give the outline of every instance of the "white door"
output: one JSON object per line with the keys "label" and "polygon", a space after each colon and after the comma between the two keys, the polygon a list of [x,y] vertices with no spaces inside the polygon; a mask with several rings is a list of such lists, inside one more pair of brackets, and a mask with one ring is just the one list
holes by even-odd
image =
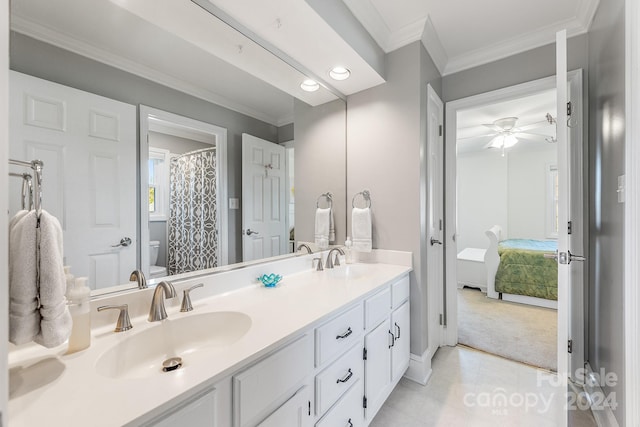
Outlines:
{"label": "white door", "polygon": [[585,355],[584,330],[584,294],[585,244],[583,235],[584,223],[582,189],[582,148],[581,127],[583,126],[581,110],[581,79],[573,77],[568,81],[567,74],[567,54],[566,31],[562,31],[557,34],[556,41],[557,123],[558,167],[558,220],[559,224],[558,237],[558,374],[561,378],[574,377],[576,370],[584,367]]}
{"label": "white door", "polygon": [[[136,152],[136,107],[89,93],[12,71],[10,77],[10,156],[15,159],[26,160],[39,159],[43,161],[43,209],[57,217],[63,228],[65,265],[70,265],[74,276],[88,276],[90,288],[95,289],[127,283],[131,272],[136,268],[137,253]],[[10,203],[10,214],[19,210],[20,200],[19,180],[12,180]],[[130,239],[130,244],[118,246],[122,239]]]}
{"label": "white door", "polygon": [[244,262],[287,253],[288,237],[286,231],[286,217],[285,194],[286,189],[285,168],[285,151],[284,147],[248,134],[242,134],[243,169],[242,174],[242,201],[243,221],[242,225],[243,257]]}
{"label": "white door", "polygon": [[430,85],[427,86],[427,134],[426,161],[426,204],[427,278],[429,313],[429,321],[428,346],[431,357],[442,343],[442,323],[440,319],[441,313],[444,318],[444,256],[443,243],[444,239],[443,228],[443,194],[444,176],[443,165],[444,161],[443,152],[443,103]]}

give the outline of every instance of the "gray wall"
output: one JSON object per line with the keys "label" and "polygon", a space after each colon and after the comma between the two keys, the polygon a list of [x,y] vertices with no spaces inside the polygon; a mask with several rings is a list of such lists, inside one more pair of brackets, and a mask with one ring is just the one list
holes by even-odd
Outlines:
{"label": "gray wall", "polygon": [[425,259],[420,247],[420,158],[421,148],[426,142],[426,97],[427,83],[430,82],[436,91],[441,91],[441,78],[431,59],[419,41],[387,54],[385,66],[387,77],[386,83],[348,97],[347,132],[347,194],[349,203],[353,195],[364,189],[371,190],[373,225],[373,247],[413,252],[413,262],[414,270],[411,274],[411,352],[422,356],[428,345],[426,271],[423,267]]}
{"label": "gray wall", "polygon": [[[278,128],[269,124],[164,86],[104,64],[25,36],[12,31],[10,43],[10,69],[134,105],[141,104],[220,126],[227,129],[228,141],[228,197],[233,198],[241,198],[241,133],[247,133],[274,142],[278,142]],[[229,263],[239,262],[242,257],[242,243],[236,241],[241,232],[241,210],[229,210]]]}
{"label": "gray wall", "polygon": [[[555,75],[555,43],[544,46],[511,56],[506,58],[456,73],[444,76],[442,85],[443,98],[445,102],[483,93],[550,76]],[[587,34],[568,39],[568,69],[572,70],[581,68],[586,70],[588,65],[587,54]]]}
{"label": "gray wall", "polygon": [[297,99],[294,103],[295,129],[295,139],[294,162],[295,166],[294,187],[296,204],[295,209],[295,241],[314,241],[315,217],[316,201],[319,195],[328,192],[333,193],[333,207],[336,235],[336,244],[344,244],[346,237],[346,147],[346,121],[345,117],[346,105],[342,100],[336,100],[313,108]]}
{"label": "gray wall", "polygon": [[590,303],[589,336],[588,356],[594,372],[604,369],[617,375],[619,381],[615,387],[603,387],[605,395],[614,391],[619,405],[614,412],[619,424],[625,426],[624,376],[625,372],[624,357],[624,299],[624,271],[624,205],[617,203],[617,177],[625,173],[625,134],[624,130],[625,108],[625,0],[601,0],[589,34],[589,101],[591,106],[589,139],[590,185],[594,196],[591,204],[590,227],[591,239],[589,255],[591,260],[590,275],[593,279],[589,288]]}

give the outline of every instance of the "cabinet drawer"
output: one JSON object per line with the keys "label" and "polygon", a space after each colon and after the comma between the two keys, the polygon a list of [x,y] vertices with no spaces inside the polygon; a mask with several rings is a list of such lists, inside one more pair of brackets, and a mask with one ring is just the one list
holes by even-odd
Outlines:
{"label": "cabinet drawer", "polygon": [[392,308],[397,308],[405,300],[410,297],[410,280],[408,274],[401,279],[391,285],[392,304]]}
{"label": "cabinet drawer", "polygon": [[298,388],[303,381],[313,370],[313,341],[310,334],[305,334],[304,336],[233,377],[234,409],[234,426],[239,427],[254,425],[261,418],[281,404]]}
{"label": "cabinet drawer", "polygon": [[364,426],[363,407],[362,401],[363,397],[363,392],[362,381],[357,381],[352,387],[324,417],[316,423],[316,427],[357,427]]}
{"label": "cabinet drawer", "polygon": [[363,377],[363,372],[364,368],[362,355],[363,351],[363,346],[358,344],[344,355],[334,362],[325,370],[316,376],[316,408],[318,414],[322,414],[328,409],[355,383]]}
{"label": "cabinet drawer", "polygon": [[316,366],[320,366],[334,357],[344,352],[352,346],[359,340],[364,328],[363,325],[363,308],[360,303],[349,310],[330,321],[315,329],[316,349]]}
{"label": "cabinet drawer", "polygon": [[391,310],[391,295],[390,288],[386,287],[385,289],[370,297],[365,302],[365,321],[366,329],[370,329],[374,327],[387,317]]}

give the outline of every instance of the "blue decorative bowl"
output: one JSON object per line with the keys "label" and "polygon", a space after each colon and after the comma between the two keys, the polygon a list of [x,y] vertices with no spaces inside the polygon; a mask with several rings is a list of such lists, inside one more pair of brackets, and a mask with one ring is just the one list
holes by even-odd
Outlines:
{"label": "blue decorative bowl", "polygon": [[271,273],[273,274],[263,274],[262,276],[258,277],[258,280],[262,282],[265,287],[274,287],[281,281],[282,277],[282,276],[277,274]]}

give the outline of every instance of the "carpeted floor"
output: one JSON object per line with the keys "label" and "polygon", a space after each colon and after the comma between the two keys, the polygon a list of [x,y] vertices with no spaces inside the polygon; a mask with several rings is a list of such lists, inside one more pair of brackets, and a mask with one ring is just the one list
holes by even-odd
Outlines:
{"label": "carpeted floor", "polygon": [[465,288],[458,290],[458,343],[531,365],[556,371],[557,367],[557,314],[556,310],[486,298],[486,294],[477,290]]}

